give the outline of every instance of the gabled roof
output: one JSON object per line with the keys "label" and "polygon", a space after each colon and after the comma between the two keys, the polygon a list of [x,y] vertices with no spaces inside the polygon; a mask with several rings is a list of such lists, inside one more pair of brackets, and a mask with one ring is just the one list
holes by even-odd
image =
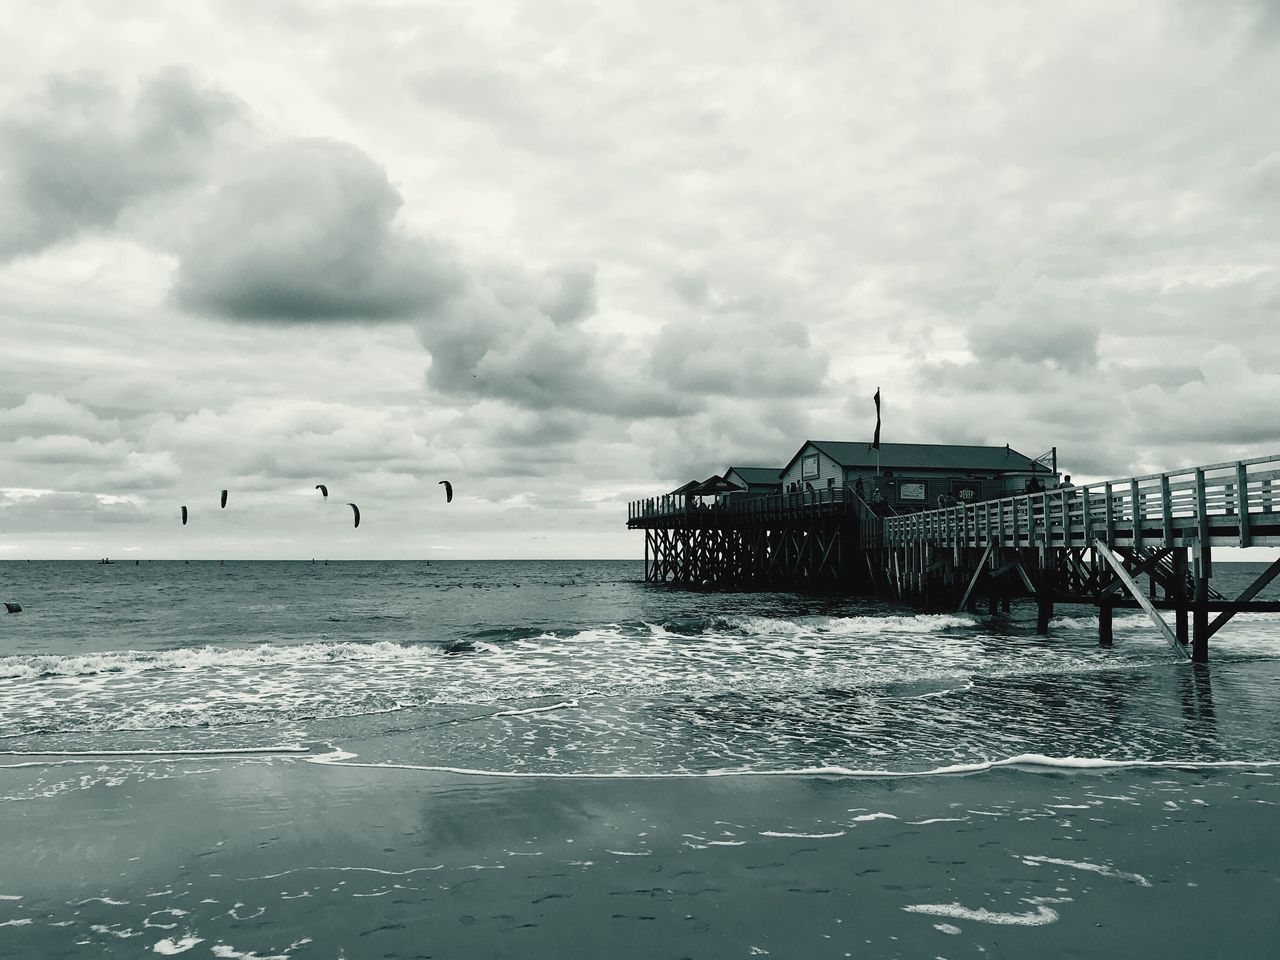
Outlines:
{"label": "gabled roof", "polygon": [[790,460],[783,472],[790,468],[810,445],[830,457],[843,467],[876,467],[878,462],[880,469],[944,469],[974,471],[1048,471],[1043,465],[1006,446],[893,443],[882,443],[877,461],[877,452],[869,442],[823,441],[808,440]]}
{"label": "gabled roof", "polygon": [[689,493],[695,488],[700,487],[700,482],[696,480],[691,480],[671,491],[669,495],[681,495]]}
{"label": "gabled roof", "polygon": [[694,486],[686,492],[692,495],[707,495],[732,492],[742,489],[718,475],[714,475],[701,483]]}
{"label": "gabled roof", "polygon": [[781,485],[781,468],[773,467],[729,467],[723,476],[728,477],[730,473],[734,473],[749,485]]}

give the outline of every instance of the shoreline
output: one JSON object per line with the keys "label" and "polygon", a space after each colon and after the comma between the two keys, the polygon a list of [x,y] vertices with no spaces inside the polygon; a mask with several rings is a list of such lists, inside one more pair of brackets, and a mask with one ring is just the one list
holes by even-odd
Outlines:
{"label": "shoreline", "polygon": [[[620,957],[827,956],[1064,956],[1266,954],[1280,943],[1280,920],[1271,908],[1279,888],[1280,839],[1271,840],[1280,776],[1262,769],[998,768],[983,773],[925,777],[501,778],[313,763],[297,755],[232,759],[205,756],[158,771],[155,758],[108,764],[94,782],[27,802],[0,802],[0,950],[21,956],[77,956],[90,944],[107,957],[171,951],[197,956],[405,956],[462,957],[612,955]],[[42,777],[38,768],[0,770],[0,782]]]}

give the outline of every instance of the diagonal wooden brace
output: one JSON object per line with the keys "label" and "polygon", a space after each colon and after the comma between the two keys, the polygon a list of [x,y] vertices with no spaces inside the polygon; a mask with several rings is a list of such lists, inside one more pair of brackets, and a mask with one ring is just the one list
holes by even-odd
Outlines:
{"label": "diagonal wooden brace", "polygon": [[1095,540],[1093,545],[1094,551],[1107,562],[1135,600],[1141,605],[1153,622],[1161,631],[1167,641],[1176,653],[1183,657],[1189,657],[1185,647],[1179,643],[1175,635],[1117,557],[1112,552],[1109,547],[1100,540]]}

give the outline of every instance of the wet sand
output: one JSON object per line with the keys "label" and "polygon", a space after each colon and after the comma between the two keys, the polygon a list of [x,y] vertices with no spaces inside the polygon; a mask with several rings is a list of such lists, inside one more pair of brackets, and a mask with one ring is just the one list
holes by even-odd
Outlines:
{"label": "wet sand", "polygon": [[1280,946],[1280,771],[1263,769],[1055,771],[1005,768],[974,775],[887,779],[749,776],[681,779],[521,779],[319,765],[300,758],[198,759],[187,761],[112,761],[0,769],[0,796],[25,798],[0,802],[0,955],[25,958],[181,955],[192,957],[675,958],[773,957],[1233,957],[1274,955]]}

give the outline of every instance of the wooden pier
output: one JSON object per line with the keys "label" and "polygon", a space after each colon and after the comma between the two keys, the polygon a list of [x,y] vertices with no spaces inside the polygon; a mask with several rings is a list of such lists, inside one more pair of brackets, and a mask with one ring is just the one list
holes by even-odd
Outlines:
{"label": "wooden pier", "polygon": [[703,504],[679,495],[666,495],[630,503],[628,528],[645,530],[645,580],[687,585],[714,586],[732,585],[813,588],[854,588],[857,584],[852,561],[860,558],[860,508],[854,492],[846,488],[834,488]]}
{"label": "wooden pier", "polygon": [[[1213,547],[1280,547],[1280,459],[1278,455],[1075,487],[1067,487],[965,505],[883,517],[847,487],[702,504],[673,495],[632,502],[627,526],[645,531],[645,576],[647,581],[706,586],[763,586],[876,593],[933,609],[967,609],[984,597],[991,610],[1007,609],[1014,597],[1032,597],[1038,605],[1037,629],[1045,633],[1057,603],[1084,603],[1098,608],[1100,643],[1110,644],[1115,608],[1143,608],[1174,650],[1199,662],[1207,661],[1209,639],[1239,611],[1280,610],[1280,602],[1255,599],[1280,573],[1279,559],[1236,597],[1224,597],[1213,585]],[[1162,612],[1173,612],[1172,627]]]}

